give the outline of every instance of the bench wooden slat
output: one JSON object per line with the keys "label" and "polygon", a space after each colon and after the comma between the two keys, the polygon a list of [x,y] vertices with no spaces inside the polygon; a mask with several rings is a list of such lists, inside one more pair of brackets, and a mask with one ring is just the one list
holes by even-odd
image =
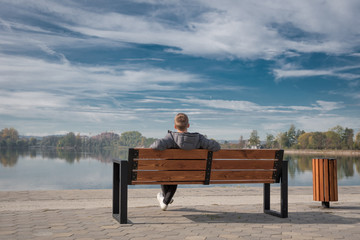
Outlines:
{"label": "bench wooden slat", "polygon": [[228,181],[222,180],[212,180],[211,179],[210,184],[244,184],[261,183],[272,183],[276,182],[272,179],[257,179],[255,180],[248,179],[244,180],[226,180]]}
{"label": "bench wooden slat", "polygon": [[[134,160],[138,163],[137,170],[206,170],[206,160]],[[274,169],[275,160],[212,160],[212,169],[216,170],[221,169],[235,169],[233,170],[242,169]]]}
{"label": "bench wooden slat", "polygon": [[[133,180],[132,185],[152,185],[156,184],[175,185],[182,185],[187,184],[185,185],[198,184],[203,184],[204,181],[173,181],[169,182],[163,181],[134,181]],[[270,179],[264,179],[250,180],[246,179],[248,180],[227,180],[229,181],[221,180],[212,180],[211,179],[210,184],[243,184],[262,183],[274,183],[274,180]]]}
{"label": "bench wooden slat", "polygon": [[162,181],[190,181],[188,182],[195,181],[204,181],[205,175],[205,171],[139,171],[141,172],[137,172],[137,177],[136,181],[153,181],[157,182]]}
{"label": "bench wooden slat", "polygon": [[139,151],[139,156],[135,159],[207,159],[208,151],[209,150],[199,149],[195,149],[190,151],[178,149],[167,149],[166,151],[162,151],[151,149],[141,149],[141,151]]}
{"label": "bench wooden slat", "polygon": [[273,171],[212,171],[211,174],[211,180],[245,180],[252,179],[256,180],[263,179],[273,179]]}
{"label": "bench wooden slat", "polygon": [[212,163],[212,169],[235,169],[233,170],[240,169],[273,169],[274,167],[275,160],[213,160]]}
{"label": "bench wooden slat", "polygon": [[133,180],[132,185],[152,185],[156,184],[161,185],[182,185],[199,184],[203,184],[204,181],[168,181],[170,182],[164,181],[134,181]]}
{"label": "bench wooden slat", "polygon": [[138,163],[137,171],[138,170],[205,170],[206,168],[206,160],[137,160],[139,161],[134,161]]}
{"label": "bench wooden slat", "polygon": [[213,159],[275,159],[276,154],[277,150],[249,150],[251,149],[241,150],[225,149],[213,153]]}

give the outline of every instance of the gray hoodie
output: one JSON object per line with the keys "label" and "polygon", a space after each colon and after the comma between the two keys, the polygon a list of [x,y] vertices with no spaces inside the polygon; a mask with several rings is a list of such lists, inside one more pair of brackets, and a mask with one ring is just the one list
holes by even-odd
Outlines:
{"label": "gray hoodie", "polygon": [[167,135],[164,138],[156,140],[149,148],[160,150],[171,149],[182,149],[186,150],[197,149],[207,149],[211,151],[216,151],[220,150],[220,145],[216,141],[207,139],[206,137],[201,134],[197,133],[191,133],[187,132],[183,133],[173,132],[169,131]]}

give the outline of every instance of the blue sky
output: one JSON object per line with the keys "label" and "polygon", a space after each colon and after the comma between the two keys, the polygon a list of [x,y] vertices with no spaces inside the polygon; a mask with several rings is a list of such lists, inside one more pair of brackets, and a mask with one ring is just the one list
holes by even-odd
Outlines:
{"label": "blue sky", "polygon": [[178,112],[186,112],[190,118],[190,131],[203,133],[215,139],[236,139],[249,137],[252,130],[257,130],[263,140],[267,134],[275,134],[288,130],[291,124],[305,131],[326,131],[338,124],[359,131],[360,101],[360,2],[356,0],[309,1],[234,1],[201,0],[193,1],[150,0],[114,1],[84,1],[0,0],[0,128],[15,127],[22,135],[46,135],[73,132],[93,135],[106,131],[120,132],[137,130],[147,137],[163,137],[168,129],[173,129],[173,117]]}

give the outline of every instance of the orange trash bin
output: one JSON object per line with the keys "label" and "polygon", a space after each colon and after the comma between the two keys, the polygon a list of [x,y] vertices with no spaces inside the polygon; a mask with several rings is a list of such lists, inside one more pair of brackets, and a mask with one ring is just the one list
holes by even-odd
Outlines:
{"label": "orange trash bin", "polygon": [[330,201],[338,201],[337,170],[337,164],[336,159],[312,159],[313,175],[313,201],[322,201],[322,206],[328,208],[330,207]]}

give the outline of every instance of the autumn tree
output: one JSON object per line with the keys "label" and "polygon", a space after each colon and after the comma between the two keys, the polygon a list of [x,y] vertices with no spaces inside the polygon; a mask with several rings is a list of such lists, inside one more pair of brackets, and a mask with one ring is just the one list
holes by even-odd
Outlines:
{"label": "autumn tree", "polygon": [[298,139],[298,145],[300,149],[305,149],[309,147],[309,140],[312,133],[304,133],[300,135]]}
{"label": "autumn tree", "polygon": [[4,129],[0,131],[0,145],[1,147],[5,147],[9,148],[16,147],[17,142],[19,139],[19,135],[17,130],[13,128],[4,128]]}

